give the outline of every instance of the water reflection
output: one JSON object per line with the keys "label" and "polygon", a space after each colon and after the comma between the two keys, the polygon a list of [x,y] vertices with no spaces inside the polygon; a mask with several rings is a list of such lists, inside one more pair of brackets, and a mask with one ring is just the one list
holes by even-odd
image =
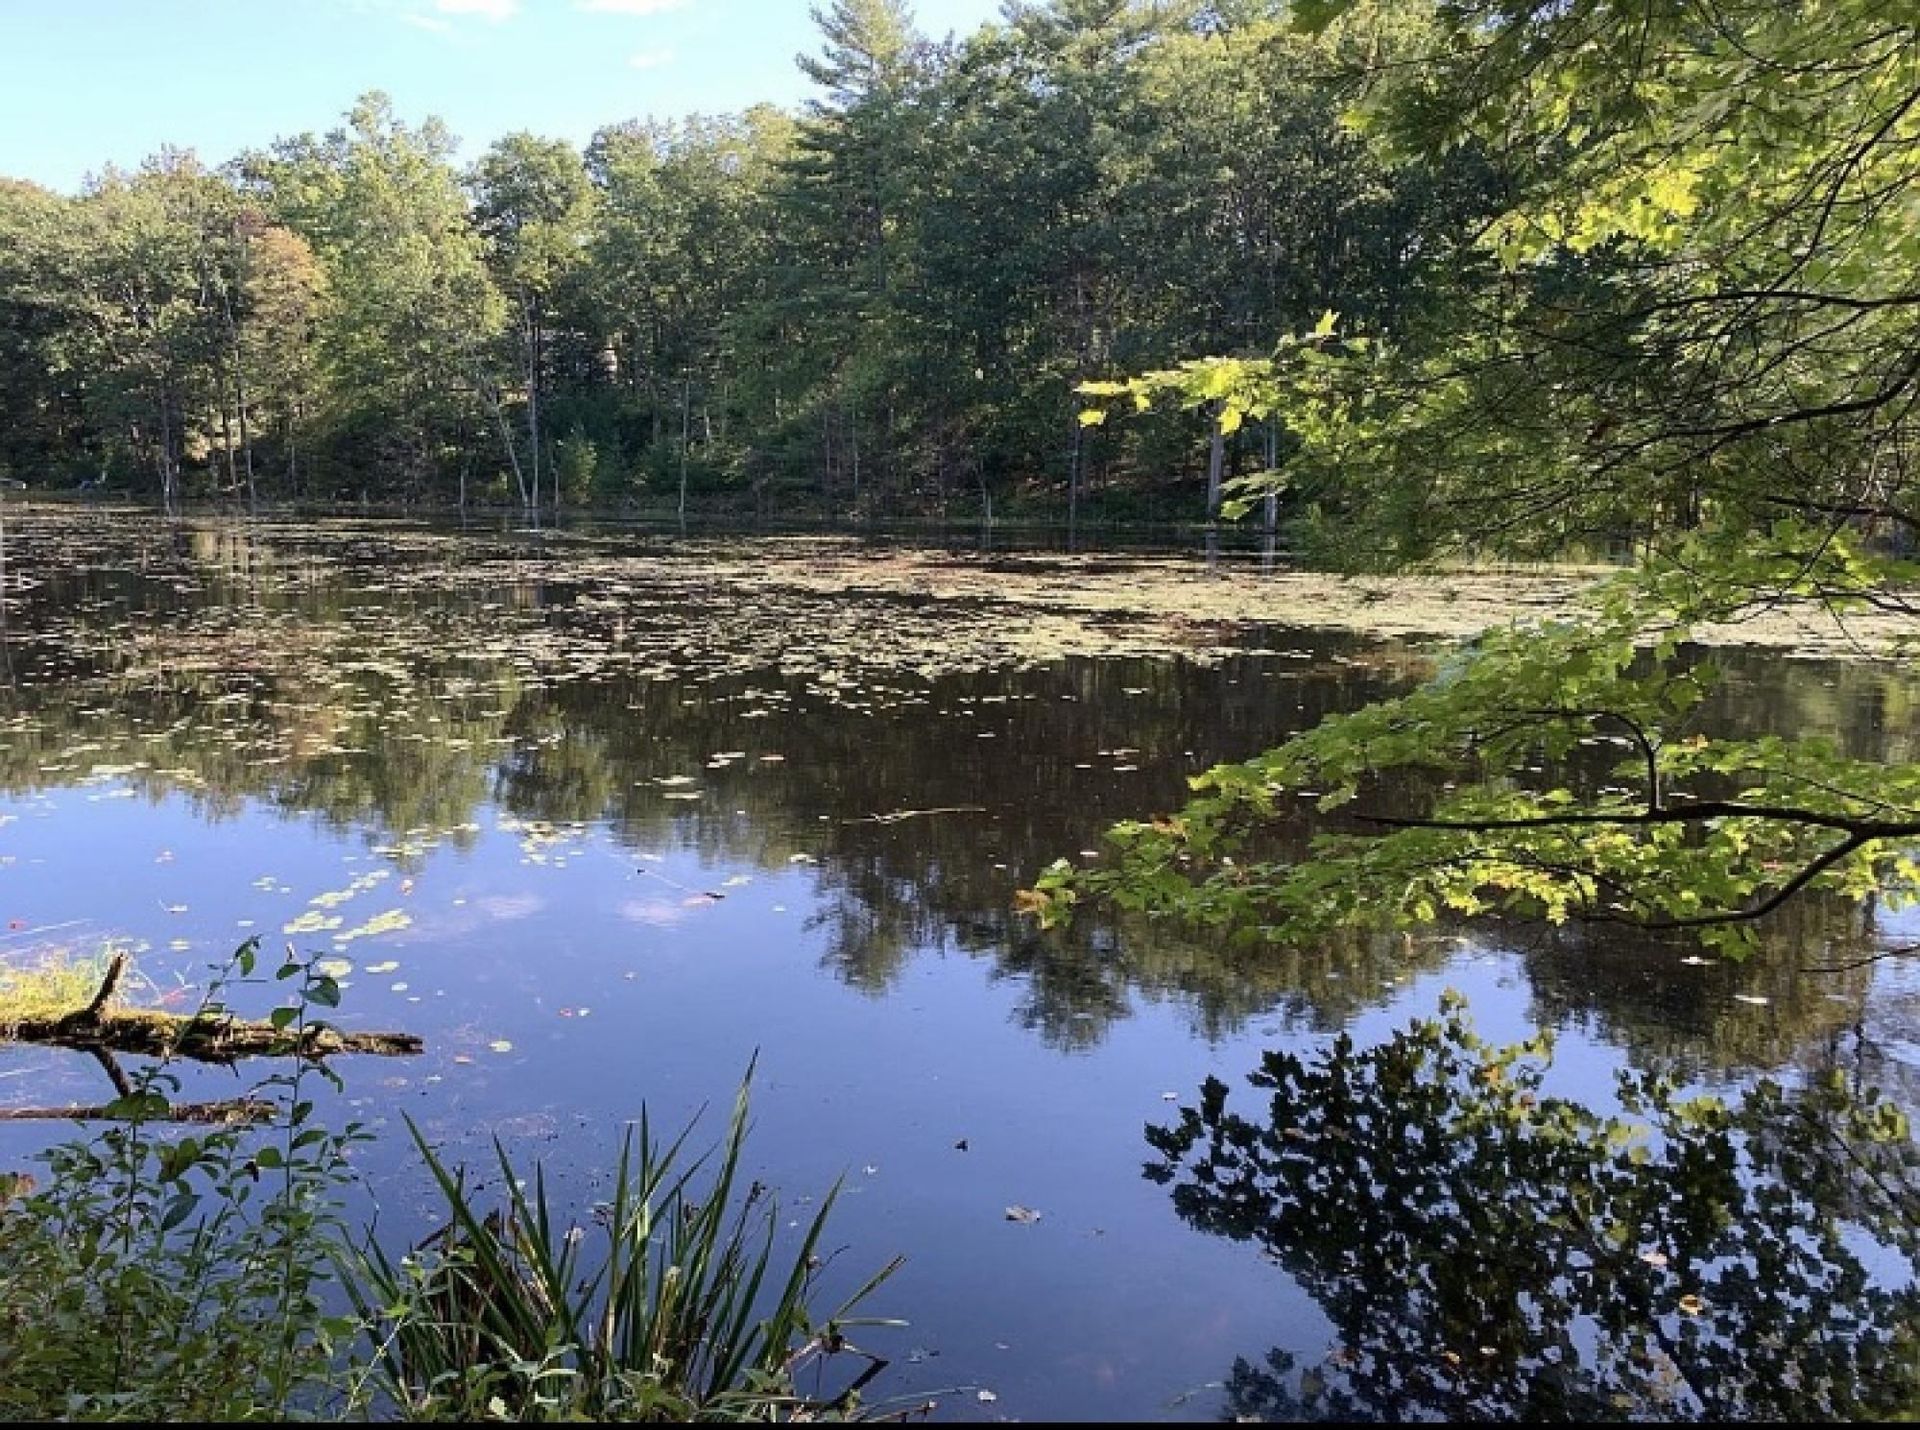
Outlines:
{"label": "water reflection", "polygon": [[1343,1036],[1318,1058],[1274,1050],[1250,1080],[1268,1101],[1251,1115],[1228,1110],[1228,1088],[1212,1079],[1171,1126],[1149,1128],[1149,1178],[1170,1185],[1175,1209],[1197,1229],[1257,1246],[1316,1300],[1334,1330],[1332,1351],[1315,1361],[1286,1346],[1234,1363],[1226,1384],[1231,1418],[1516,1420],[1877,1418],[1911,1411],[1920,1392],[1914,1255],[1920,1251],[1920,1155],[1902,1115],[1831,1068],[1790,1089],[1762,1082],[1735,1105],[1682,1098],[1656,1077],[1623,1079],[1624,1117],[1607,1117],[1545,1092],[1545,1047],[1496,1048],[1478,1039],[1458,1005],[1366,1049]]}
{"label": "water reflection", "polygon": [[[983,960],[1021,990],[1017,1017],[1053,1047],[1094,1047],[1144,999],[1177,1003],[1209,1040],[1271,1014],[1300,1029],[1333,1030],[1460,952],[1462,933],[1341,939],[1298,951],[1222,942],[1136,921],[1088,919],[1070,935],[1039,935],[1010,912],[1010,893],[1054,856],[1092,847],[1107,823],[1179,803],[1187,773],[1254,751],[1405,682],[1421,667],[1417,652],[1322,631],[1241,628],[1229,636],[1261,654],[1225,654],[1215,633],[1205,661],[1063,654],[1034,642],[1056,614],[1009,586],[1004,610],[958,601],[798,591],[757,604],[703,585],[695,567],[652,548],[468,542],[418,527],[160,527],[88,513],[87,525],[48,518],[11,604],[23,679],[0,700],[0,789],[16,795],[84,782],[115,784],[155,802],[184,793],[202,820],[238,819],[261,807],[364,836],[404,869],[435,847],[470,848],[489,810],[525,829],[600,831],[632,851],[687,850],[708,862],[780,872],[803,860],[815,878],[808,928],[824,940],[823,964],[850,987],[884,996],[917,955],[951,949]],[[1802,903],[1773,921],[1763,953],[1739,969],[1690,966],[1684,949],[1597,931],[1512,930],[1542,1023],[1584,1022],[1637,1058],[1656,1056],[1722,1072],[1777,1066],[1856,1019],[1872,975],[1806,975],[1799,968],[1874,946],[1880,930],[1856,912]],[[1852,753],[1915,756],[1914,687],[1871,665],[1799,664],[1732,654],[1713,720],[1828,734]],[[1274,852],[1298,857],[1314,829],[1306,813],[1274,832]]]}
{"label": "water reflection", "polygon": [[[1054,857],[1093,848],[1109,822],[1178,805],[1189,772],[1252,752],[1414,676],[1419,652],[1336,633],[1226,621],[1160,559],[966,558],[953,591],[927,561],[867,588],[863,546],[698,542],[447,533],[401,524],[173,527],[92,511],[27,527],[9,572],[9,633],[19,683],[0,692],[0,955],[11,958],[43,922],[145,940],[139,971],[172,997],[251,931],[350,960],[347,1021],[425,1033],[430,1050],[410,1067],[348,1069],[350,1114],[398,1131],[400,1112],[475,1152],[493,1131],[563,1160],[586,1197],[620,1125],[647,1099],[667,1122],[727,1093],[757,1046],[765,1051],[764,1179],[786,1188],[821,1187],[848,1171],[847,1234],[879,1257],[909,1254],[899,1293],[923,1359],[896,1363],[902,1389],[991,1384],[1006,1414],[1138,1416],[1215,1375],[1232,1349],[1275,1341],[1303,1367],[1317,1355],[1315,1315],[1268,1332],[1272,1277],[1185,1233],[1137,1171],[1139,1122],[1210,1071],[1428,1009],[1443,981],[1472,985],[1484,1018],[1558,1026],[1589,1083],[1655,1060],[1733,1091],[1756,1071],[1845,1065],[1920,1104],[1920,988],[1900,963],[1814,976],[1803,965],[1849,962],[1885,938],[1874,916],[1809,902],[1773,923],[1761,951],[1742,966],[1705,965],[1647,939],[1486,925],[1277,948],[1110,916],[1044,937],[1010,911],[1014,891]],[[1866,753],[1907,749],[1906,689],[1881,669],[1735,657],[1714,719],[1803,723]],[[8,1100],[57,1099],[57,1068],[9,1052]],[[1298,856],[1313,832],[1305,811],[1273,832],[1275,852]],[[403,1137],[369,1151],[370,1172],[393,1179]],[[405,1227],[405,1203],[387,1182],[386,1226]],[[1014,1202],[1046,1211],[1031,1227],[1004,1221]],[[1074,581],[1102,585],[1099,601],[1067,602]],[[1244,1376],[1239,1408],[1274,1408]]]}

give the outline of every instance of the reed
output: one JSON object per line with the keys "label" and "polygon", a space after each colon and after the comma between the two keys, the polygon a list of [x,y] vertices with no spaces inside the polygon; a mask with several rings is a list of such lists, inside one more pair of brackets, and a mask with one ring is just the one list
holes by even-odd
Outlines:
{"label": "reed", "polygon": [[[859,1417],[862,1391],[887,1363],[847,1341],[854,1327],[901,1324],[853,1315],[900,1263],[890,1261],[823,1316],[814,1311],[820,1241],[840,1185],[824,1197],[796,1245],[782,1251],[775,1200],[756,1182],[742,1188],[740,1174],[748,1129],[750,1068],[718,1146],[697,1157],[688,1153],[690,1127],[668,1141],[657,1136],[644,1112],[622,1142],[612,1199],[592,1231],[556,1216],[542,1168],[534,1167],[530,1191],[497,1139],[494,1151],[506,1190],[502,1205],[482,1211],[462,1171],[451,1170],[409,1123],[446,1206],[447,1225],[412,1254],[395,1260],[370,1241],[353,1251],[344,1280],[375,1341],[371,1373],[400,1414],[417,1419],[491,1418],[746,1421]],[[803,1376],[817,1384],[809,1397],[798,1390]]]}

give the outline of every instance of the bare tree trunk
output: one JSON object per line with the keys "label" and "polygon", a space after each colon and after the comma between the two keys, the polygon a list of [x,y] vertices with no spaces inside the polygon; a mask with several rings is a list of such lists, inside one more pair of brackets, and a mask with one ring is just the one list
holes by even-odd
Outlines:
{"label": "bare tree trunk", "polygon": [[[530,441],[530,467],[533,504],[537,508],[540,497],[540,459],[541,451],[539,414],[540,384],[539,325],[530,297],[523,297],[522,305],[523,325],[527,358],[528,419]],[[556,472],[555,481],[555,508],[557,512],[559,504]]]}
{"label": "bare tree trunk", "polygon": [[1069,456],[1069,531],[1076,527],[1081,484],[1082,461],[1086,428],[1075,418],[1072,428],[1072,438]]}
{"label": "bare tree trunk", "polygon": [[[249,425],[246,407],[243,355],[230,290],[222,286],[222,301],[232,367],[234,407],[239,426],[249,508],[257,506],[257,494]],[[231,449],[229,444],[229,479],[234,482]]]}
{"label": "bare tree trunk", "polygon": [[690,374],[683,377],[679,463],[678,520],[684,526],[686,512],[688,473],[688,459],[691,383]]}
{"label": "bare tree trunk", "polygon": [[857,516],[860,505],[860,462],[859,439],[859,416],[857,407],[850,412],[848,427],[852,496],[852,507]]}
{"label": "bare tree trunk", "polygon": [[170,390],[163,384],[158,404],[159,410],[160,441],[158,462],[164,510],[170,515],[175,514],[178,477],[173,458],[174,444]]}
{"label": "bare tree trunk", "polygon": [[13,684],[14,676],[7,620],[8,596],[6,537],[4,514],[5,490],[0,488],[0,667],[4,668],[5,677],[9,685]]}
{"label": "bare tree trunk", "polygon": [[239,480],[226,384],[220,383],[221,395],[219,403],[219,417],[222,436],[222,443],[227,479],[227,490],[230,496],[238,496]]}
{"label": "bare tree trunk", "polygon": [[832,408],[824,403],[821,410],[822,420],[821,472],[824,502],[827,510],[831,514],[834,499]]}
{"label": "bare tree trunk", "polygon": [[[894,424],[895,408],[890,384],[879,436],[879,464],[886,486],[897,501],[906,488],[900,470],[899,454],[894,441],[895,428]],[[940,497],[944,505],[944,492]]]}
{"label": "bare tree trunk", "polygon": [[534,509],[537,499],[537,492],[530,495],[499,394],[490,386],[476,359],[472,368],[476,389],[492,413],[515,479],[524,509]]}
{"label": "bare tree trunk", "polygon": [[250,429],[247,413],[243,378],[236,350],[234,380],[235,408],[239,425],[246,490],[250,509],[257,506],[257,490]]}
{"label": "bare tree trunk", "polygon": [[1210,522],[1218,519],[1221,503],[1224,466],[1224,434],[1221,422],[1222,408],[1216,405],[1209,448],[1208,479],[1206,502],[1206,517]]}

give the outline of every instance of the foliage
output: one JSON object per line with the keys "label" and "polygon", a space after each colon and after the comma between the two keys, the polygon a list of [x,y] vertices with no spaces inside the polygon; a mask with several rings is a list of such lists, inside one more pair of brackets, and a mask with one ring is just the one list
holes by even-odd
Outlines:
{"label": "foliage", "polygon": [[364,96],[349,113],[346,125],[321,139],[308,135],[278,143],[269,154],[248,156],[240,165],[249,187],[311,245],[326,274],[311,339],[315,362],[325,379],[310,430],[313,439],[325,436],[341,468],[336,485],[417,493],[454,468],[450,450],[465,433],[487,433],[487,400],[494,388],[481,356],[504,322],[504,302],[483,263],[481,235],[470,221],[467,199],[448,163],[454,140],[436,120],[414,128],[399,120],[384,94]]}
{"label": "foliage", "polygon": [[[349,1289],[376,1338],[381,1385],[409,1419],[753,1421],[849,1414],[858,1406],[858,1391],[886,1364],[847,1343],[848,1328],[879,1323],[850,1314],[899,1264],[890,1262],[821,1319],[810,1305],[820,1265],[819,1242],[838,1189],[824,1197],[796,1246],[778,1254],[779,1210],[761,1184],[738,1185],[747,1131],[748,1086],[743,1083],[720,1147],[707,1156],[688,1158],[685,1131],[669,1142],[656,1138],[644,1115],[622,1145],[611,1198],[594,1233],[555,1217],[542,1170],[535,1168],[532,1192],[496,1143],[506,1202],[499,1212],[482,1212],[462,1173],[450,1172],[414,1130],[447,1207],[450,1223],[429,1245],[396,1261],[371,1242],[355,1255]],[[809,1401],[796,1387],[803,1368],[843,1352],[868,1361],[867,1369],[831,1398]],[[589,1264],[580,1249],[591,1238],[605,1238],[601,1256]]]}
{"label": "foliage", "polygon": [[[0,1204],[0,1232],[8,1251],[0,1263],[0,1413],[11,1419],[96,1418],[159,1421],[255,1418],[330,1403],[334,1358],[356,1327],[328,1310],[325,1250],[341,1236],[337,1194],[349,1175],[346,1155],[363,1134],[353,1126],[337,1133],[316,1123],[309,1082],[333,1076],[321,1065],[293,1058],[259,1087],[281,1114],[269,1131],[222,1125],[180,1137],[162,1132],[180,1079],[162,1063],[133,1076],[111,1109],[122,1119],[91,1140],[65,1143],[46,1153],[47,1182]],[[293,994],[272,1015],[292,1043],[318,1024],[314,1012],[338,1004],[338,985],[309,965],[289,957],[273,973]],[[234,977],[251,977],[258,947],[252,940],[235,954]],[[217,1013],[224,979],[211,988],[201,1011]]]}
{"label": "foliage", "polygon": [[[405,123],[385,95],[364,95],[332,133],[283,138],[215,173],[174,152],[71,197],[0,183],[0,462],[37,487],[85,482],[167,494],[444,500],[509,489],[524,504],[570,500],[553,439],[579,429],[607,456],[609,496],[644,472],[649,496],[686,490],[839,514],[1100,503],[1115,511],[1191,506],[1206,424],[1177,419],[1095,434],[1076,427],[1073,383],[1199,351],[1257,352],[1334,301],[1359,321],[1395,329],[1423,307],[1494,179],[1481,158],[1461,151],[1398,164],[1380,140],[1342,121],[1355,65],[1432,37],[1424,7],[1311,36],[1293,31],[1268,4],[1024,3],[964,39],[930,43],[895,0],[840,0],[819,10],[820,52],[800,61],[816,95],[798,110],[608,123],[584,148],[520,133],[496,142],[462,175],[439,122]],[[1265,432],[1227,441],[1228,467],[1259,460]]]}
{"label": "foliage", "polygon": [[[1494,909],[1690,932],[1732,953],[1751,942],[1750,924],[1807,890],[1901,905],[1916,892],[1920,770],[1847,760],[1818,740],[1701,736],[1691,718],[1713,676],[1683,648],[1690,631],[1788,603],[1912,615],[1916,393],[1920,393],[1920,256],[1911,219],[1920,194],[1920,36],[1875,3],[1822,4],[1813,15],[1740,0],[1709,7],[1588,0],[1545,8],[1470,2],[1437,10],[1435,43],[1422,62],[1371,84],[1354,119],[1397,150],[1463,144],[1495,155],[1512,189],[1450,296],[1394,342],[1343,332],[1335,312],[1267,358],[1218,357],[1083,387],[1096,426],[1114,403],[1208,409],[1223,432],[1246,422],[1283,422],[1288,447],[1280,470],[1243,482],[1240,496],[1283,489],[1306,537],[1345,565],[1389,565],[1461,552],[1555,553],[1576,539],[1640,547],[1642,567],[1603,586],[1578,622],[1491,631],[1417,694],[1331,722],[1263,758],[1201,777],[1196,801],[1176,817],[1117,829],[1124,867],[1083,878],[1057,864],[1025,901],[1056,921],[1082,893],[1292,938],[1345,922],[1403,924]],[[1318,840],[1310,862],[1261,863],[1248,836],[1293,797],[1353,814],[1351,827]],[[1339,2],[1306,8],[1309,23],[1364,13]],[[1581,758],[1579,747],[1612,744],[1617,762]]]}
{"label": "foliage", "polygon": [[[1400,927],[1496,911],[1560,922],[1575,918],[1692,935],[1734,955],[1753,946],[1756,922],[1804,891],[1825,891],[1898,909],[1920,893],[1920,769],[1847,756],[1824,739],[1700,733],[1695,715],[1716,680],[1711,664],[1682,656],[1681,643],[1701,620],[1734,618],[1754,604],[1810,594],[1868,598],[1899,566],[1860,555],[1849,543],[1798,522],[1777,522],[1764,551],[1747,542],[1733,555],[1698,541],[1603,586],[1579,621],[1498,629],[1476,641],[1415,692],[1328,719],[1274,751],[1194,777],[1196,796],[1177,816],[1116,826],[1117,862],[1083,873],[1057,861],[1024,900],[1046,922],[1060,922],[1084,893],[1109,896],[1122,905],[1302,942],[1341,925]],[[1350,817],[1294,859],[1262,858],[1261,835],[1290,801]]]}
{"label": "foliage", "polygon": [[[689,1157],[686,1137],[657,1140],[644,1115],[623,1148],[605,1221],[606,1257],[592,1270],[581,1263],[582,1229],[558,1227],[540,1171],[531,1195],[500,1151],[509,1200],[504,1214],[479,1212],[465,1180],[419,1143],[452,1221],[429,1245],[397,1259],[343,1221],[351,1149],[369,1136],[355,1124],[334,1132],[317,1119],[311,1079],[338,1080],[322,1062],[295,1054],[326,1026],[315,1014],[340,1002],[336,980],[290,954],[272,973],[292,993],[268,1018],[286,1037],[284,1065],[253,1089],[276,1114],[269,1126],[215,1122],[183,1135],[168,1127],[182,1079],[162,1061],[129,1078],[101,1054],[121,1096],[104,1109],[114,1123],[93,1139],[61,1143],[44,1155],[47,1179],[0,1178],[0,1414],[15,1419],[221,1420],[365,1415],[377,1391],[411,1418],[761,1419],[850,1417],[885,1362],[850,1345],[847,1329],[880,1323],[850,1314],[899,1264],[891,1262],[820,1319],[810,1304],[823,1264],[818,1245],[836,1197],[827,1195],[785,1260],[776,1203],[760,1183],[738,1187],[748,1127],[744,1082],[722,1145],[711,1156]],[[809,1398],[798,1388],[803,1371],[845,1353],[866,1365],[832,1395]],[[196,1016],[218,1017],[226,988],[253,980],[258,940],[249,940],[205,996]]]}
{"label": "foliage", "polygon": [[1712,1096],[1686,1097],[1659,1074],[1621,1074],[1622,1116],[1606,1116],[1544,1091],[1553,1051],[1545,1037],[1505,1048],[1483,1042],[1451,996],[1437,1020],[1417,1021],[1378,1046],[1359,1050],[1344,1033],[1316,1058],[1270,1051],[1250,1081],[1270,1102],[1256,1117],[1228,1110],[1229,1089],[1212,1078],[1171,1126],[1149,1128],[1149,1178],[1171,1185],[1175,1209],[1197,1228],[1260,1247],[1311,1294],[1330,1319],[1337,1343],[1322,1363],[1302,1368],[1278,1350],[1261,1365],[1238,1360],[1226,1385],[1239,1418],[1516,1420],[1873,1418],[1911,1413],[1920,1391],[1915,1341],[1920,1157],[1904,1115],[1835,1072],[1794,1088],[1761,1082],[1733,1107]]}
{"label": "foliage", "polygon": [[[1348,312],[1347,329],[1398,340],[1332,365],[1320,345],[1283,346],[1272,372],[1246,372],[1229,359],[1156,374],[1152,385],[1186,392],[1252,378],[1253,394],[1232,404],[1282,408],[1301,450],[1287,463],[1293,491],[1318,510],[1317,535],[1349,563],[1403,560],[1466,547],[1552,552],[1574,538],[1661,540],[1701,525],[1761,533],[1782,513],[1911,535],[1912,392],[1920,374],[1920,254],[1911,220],[1920,186],[1917,33],[1875,0],[1843,0],[1804,14],[1755,0],[1725,0],[1705,10],[1673,0],[1536,7],[1469,1],[1436,9],[1424,53],[1368,81],[1353,120],[1402,155],[1456,146],[1496,156],[1507,202],[1482,229],[1446,298],[1398,336]],[[1306,18],[1358,23],[1364,8],[1345,0],[1306,7]]]}

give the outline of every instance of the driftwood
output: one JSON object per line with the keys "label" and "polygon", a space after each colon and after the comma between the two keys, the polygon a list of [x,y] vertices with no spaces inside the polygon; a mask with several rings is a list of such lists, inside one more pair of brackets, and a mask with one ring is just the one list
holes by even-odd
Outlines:
{"label": "driftwood", "polygon": [[344,1052],[402,1057],[423,1052],[424,1040],[416,1034],[393,1032],[347,1032],[324,1026],[278,1029],[268,1021],[240,1019],[224,1013],[173,1014],[160,1010],[109,1006],[126,966],[125,954],[112,958],[98,991],[85,1007],[60,1015],[14,1019],[0,1024],[0,1040],[61,1046],[91,1052],[113,1052],[178,1058],[225,1065],[249,1056],[291,1054],[315,1060]]}

